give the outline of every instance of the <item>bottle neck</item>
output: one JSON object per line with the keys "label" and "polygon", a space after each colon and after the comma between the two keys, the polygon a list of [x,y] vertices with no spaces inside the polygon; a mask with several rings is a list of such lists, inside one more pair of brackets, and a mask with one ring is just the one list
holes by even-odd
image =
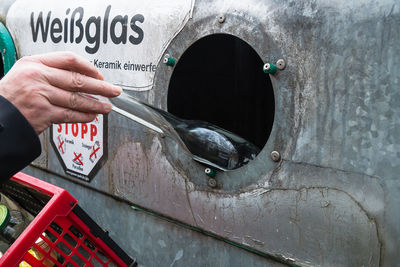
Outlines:
{"label": "bottle neck", "polygon": [[161,109],[159,109],[150,105],[146,104],[143,104],[149,107],[158,113],[162,116],[176,129],[179,125],[184,124],[185,124],[186,120],[179,118],[172,114]]}

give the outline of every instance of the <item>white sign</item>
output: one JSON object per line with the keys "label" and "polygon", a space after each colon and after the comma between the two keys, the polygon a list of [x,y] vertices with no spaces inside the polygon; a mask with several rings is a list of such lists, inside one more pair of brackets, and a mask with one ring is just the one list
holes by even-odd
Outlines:
{"label": "white sign", "polygon": [[179,33],[190,17],[193,10],[194,0],[153,0],[149,1],[133,0],[94,0],[90,1],[74,0],[63,1],[45,0],[17,0],[10,9],[7,15],[7,26],[18,46],[20,56],[30,55],[52,51],[73,51],[89,59],[99,70],[107,81],[131,90],[144,91],[152,88],[156,67],[170,41]]}
{"label": "white sign", "polygon": [[51,133],[51,142],[61,162],[66,173],[73,176],[89,181],[91,180],[101,166],[102,162],[104,161],[106,144],[105,140],[104,131],[106,130],[104,121],[105,117],[102,115],[98,115],[94,121],[90,123],[57,124],[52,126]]}

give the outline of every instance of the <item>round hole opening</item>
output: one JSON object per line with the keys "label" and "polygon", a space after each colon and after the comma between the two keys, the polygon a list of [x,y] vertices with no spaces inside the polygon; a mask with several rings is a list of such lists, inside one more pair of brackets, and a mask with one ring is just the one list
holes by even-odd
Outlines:
{"label": "round hole opening", "polygon": [[269,76],[263,72],[264,62],[250,45],[237,37],[226,34],[212,34],[197,41],[186,50],[176,65],[169,84],[167,106],[169,112],[184,119],[207,121],[232,132],[249,141],[261,149],[266,144],[273,126],[275,105],[273,88]]}

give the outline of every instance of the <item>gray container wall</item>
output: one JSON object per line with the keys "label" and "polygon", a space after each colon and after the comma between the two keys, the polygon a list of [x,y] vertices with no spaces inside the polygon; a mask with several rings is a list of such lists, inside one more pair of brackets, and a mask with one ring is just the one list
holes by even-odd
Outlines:
{"label": "gray container wall", "polygon": [[[271,77],[275,94],[275,121],[269,140],[258,157],[245,167],[217,176],[220,187],[215,189],[208,188],[202,180],[204,168],[192,161],[173,143],[114,113],[109,114],[108,134],[108,161],[89,184],[65,174],[50,143],[48,131],[41,136],[44,153],[25,171],[69,190],[96,221],[110,231],[110,235],[126,250],[147,266],[173,265],[178,266],[260,266],[273,264],[267,257],[290,264],[302,266],[399,266],[397,256],[400,245],[400,181],[398,177],[400,170],[399,86],[400,68],[400,15],[397,1],[268,1],[196,1],[191,19],[165,50],[178,59],[189,46],[202,37],[216,33],[229,33],[242,39],[252,46],[264,61],[275,62],[282,57],[286,62],[286,69]],[[159,63],[153,88],[149,91],[135,93],[136,97],[164,109],[167,104],[167,88],[173,69]],[[265,256],[259,256],[189,229],[190,226]],[[130,205],[138,206],[160,216],[182,223],[184,227],[131,208]],[[280,152],[282,159],[279,163],[271,161],[270,154],[273,149]],[[10,2],[1,2],[0,11],[5,13]],[[222,24],[217,21],[218,14],[225,14],[226,20]]]}

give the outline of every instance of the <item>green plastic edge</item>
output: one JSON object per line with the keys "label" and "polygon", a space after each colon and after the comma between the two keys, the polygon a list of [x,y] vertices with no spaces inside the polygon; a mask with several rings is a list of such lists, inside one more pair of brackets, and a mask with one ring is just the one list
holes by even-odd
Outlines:
{"label": "green plastic edge", "polygon": [[16,61],[16,52],[14,43],[10,34],[7,29],[1,21],[0,24],[0,54],[1,54],[4,66],[4,75],[8,72],[15,63]]}

